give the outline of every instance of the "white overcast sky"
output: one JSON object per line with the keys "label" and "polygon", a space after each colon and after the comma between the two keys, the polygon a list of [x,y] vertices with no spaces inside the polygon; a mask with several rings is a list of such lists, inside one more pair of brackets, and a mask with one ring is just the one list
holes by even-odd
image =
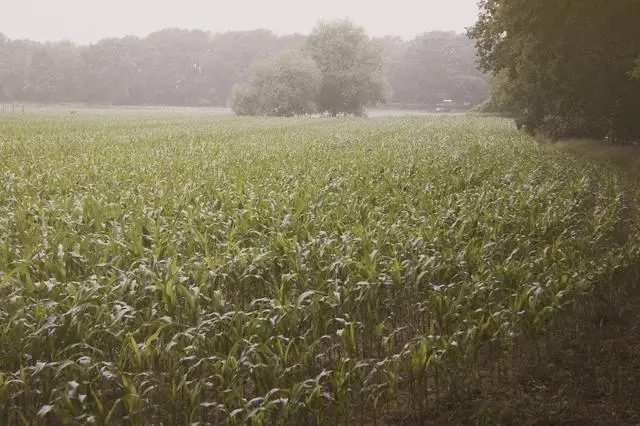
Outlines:
{"label": "white overcast sky", "polygon": [[419,33],[432,30],[454,30],[460,32],[474,23],[477,12],[476,0],[233,0],[0,0],[0,32],[11,38],[28,38],[41,41],[51,41],[64,39],[84,43],[93,42],[105,37],[131,34],[141,36],[166,27],[200,29],[216,32],[265,28],[280,34],[297,32],[307,34],[318,19],[350,18],[357,24],[364,26],[370,35],[379,36],[387,34],[398,35],[406,39],[412,38]]}

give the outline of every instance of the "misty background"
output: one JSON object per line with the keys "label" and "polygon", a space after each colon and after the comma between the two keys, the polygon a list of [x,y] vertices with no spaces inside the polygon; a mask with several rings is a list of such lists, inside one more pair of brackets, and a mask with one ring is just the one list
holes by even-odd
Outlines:
{"label": "misty background", "polygon": [[454,101],[457,108],[467,109],[484,101],[488,96],[487,78],[477,69],[474,44],[464,33],[464,27],[472,25],[478,11],[473,1],[397,1],[391,9],[388,2],[376,1],[371,2],[359,1],[296,2],[287,0],[266,3],[246,0],[222,6],[214,2],[193,0],[180,3],[143,1],[129,2],[118,0],[110,2],[67,0],[53,3],[30,0],[9,5],[0,17],[0,102],[78,103],[120,105],[227,106],[234,85],[245,80],[252,64],[304,45],[307,36],[319,19],[350,18],[365,30],[382,49],[389,88],[387,104],[402,108],[436,109],[445,99]]}

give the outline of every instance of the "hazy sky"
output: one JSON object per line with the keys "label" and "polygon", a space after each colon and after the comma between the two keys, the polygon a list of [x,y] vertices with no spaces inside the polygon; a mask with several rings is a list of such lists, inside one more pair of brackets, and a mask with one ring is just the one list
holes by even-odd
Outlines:
{"label": "hazy sky", "polygon": [[107,36],[120,36],[128,34],[143,36],[156,30],[168,27],[195,28],[217,32],[266,28],[281,34],[297,32],[307,34],[319,18],[350,18],[356,23],[365,27],[370,34],[376,36],[392,34],[412,39],[418,33],[430,30],[452,30],[461,31],[473,24],[477,11],[476,0],[234,0],[0,0],[0,32],[11,38],[28,38],[42,41],[66,39],[84,43],[96,41]]}

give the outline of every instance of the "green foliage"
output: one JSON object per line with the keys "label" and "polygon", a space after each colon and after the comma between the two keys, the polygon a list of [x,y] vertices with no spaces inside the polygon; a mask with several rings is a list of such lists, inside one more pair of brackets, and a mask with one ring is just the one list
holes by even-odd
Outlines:
{"label": "green foliage", "polygon": [[300,51],[286,51],[275,58],[254,64],[251,69],[248,81],[235,87],[229,103],[237,115],[255,115],[286,116],[301,115],[316,112],[315,102],[318,96],[321,80],[320,72],[315,62]]}
{"label": "green foliage", "polygon": [[478,110],[482,112],[491,113],[497,113],[506,116],[510,116],[517,115],[515,108],[511,101],[514,95],[513,92],[513,83],[510,79],[505,69],[491,76],[489,80],[489,84],[491,96],[484,103],[479,106]]}
{"label": "green foliage", "polygon": [[308,37],[306,46],[311,56],[316,62],[322,74],[322,82],[317,104],[321,112],[328,112],[334,116],[340,113],[360,115],[364,112],[364,107],[369,104],[376,104],[385,100],[388,92],[388,83],[385,71],[381,45],[371,40],[366,34],[363,28],[356,26],[348,21],[335,21],[331,22],[320,22]]}
{"label": "green foliage", "polygon": [[482,66],[499,77],[500,87],[498,91],[502,107],[517,113],[517,124],[532,132],[540,132],[554,137],[577,136],[632,138],[640,136],[638,113],[640,109],[640,80],[632,79],[633,60],[640,54],[637,42],[640,38],[640,3],[636,0],[595,0],[575,1],[569,0],[511,1],[482,0],[480,18],[469,34],[476,39]]}
{"label": "green foliage", "polygon": [[[529,341],[565,326],[564,319],[575,309],[589,309],[592,301],[619,291],[637,278],[624,275],[626,265],[638,263],[637,221],[624,222],[629,189],[616,171],[544,149],[505,120],[459,117],[443,119],[407,118],[380,120],[249,119],[156,113],[110,113],[93,116],[11,116],[0,122],[0,261],[0,424],[328,424],[381,423],[383,413],[399,411],[415,413],[438,406],[442,398],[477,388],[516,341]],[[622,224],[630,229],[626,239],[617,238]]]}

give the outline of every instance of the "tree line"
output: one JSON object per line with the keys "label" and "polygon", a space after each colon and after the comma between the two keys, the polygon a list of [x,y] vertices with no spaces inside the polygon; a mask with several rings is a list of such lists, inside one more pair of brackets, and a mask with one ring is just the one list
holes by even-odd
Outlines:
{"label": "tree line", "polygon": [[[12,40],[0,34],[0,100],[6,102],[79,102],[91,104],[193,106],[227,106],[235,85],[256,77],[252,71],[261,61],[274,61],[285,67],[302,65],[300,78],[309,78],[319,84],[317,65],[327,70],[328,62],[313,65],[294,51],[309,44],[309,37],[298,34],[279,36],[265,30],[212,33],[198,30],[164,29],[142,38],[131,36],[105,39],[91,45],[78,45],[67,41],[41,43],[28,40]],[[372,80],[368,84],[386,85],[384,98],[392,103],[416,107],[433,107],[444,99],[452,99],[460,104],[475,105],[485,100],[489,94],[485,75],[476,69],[474,44],[464,35],[451,32],[423,33],[408,42],[394,36],[370,40],[382,54],[381,70],[387,83]],[[353,51],[361,56],[369,54],[366,50]],[[374,49],[366,43],[356,48]],[[351,103],[363,93],[353,93]],[[333,89],[343,92],[347,86]],[[378,96],[368,100],[382,100]],[[315,63],[321,59],[316,55]]]}

